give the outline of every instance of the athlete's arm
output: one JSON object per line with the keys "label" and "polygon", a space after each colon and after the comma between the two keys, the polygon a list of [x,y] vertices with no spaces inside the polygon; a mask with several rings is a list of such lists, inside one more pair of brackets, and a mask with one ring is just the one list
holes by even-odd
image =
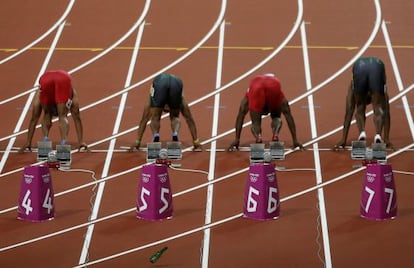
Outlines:
{"label": "athlete's arm", "polygon": [[75,89],[73,89],[72,102],[70,107],[70,111],[73,118],[78,139],[78,150],[79,150],[83,149],[88,150],[88,146],[87,145],[83,140],[83,126],[80,114],[79,104],[79,100],[78,95]]}
{"label": "athlete's arm", "polygon": [[198,138],[196,125],[194,120],[190,109],[183,96],[182,101],[182,103],[180,109],[180,111],[184,117],[188,126],[193,140],[193,144],[194,150],[198,150],[203,148],[202,147]]}
{"label": "athlete's arm", "polygon": [[234,140],[230,145],[227,150],[230,151],[234,149],[238,150],[241,135],[242,127],[244,120],[245,117],[249,110],[248,107],[248,101],[246,97],[243,97],[241,101],[238,114],[236,118],[235,127],[236,131]]}
{"label": "athlete's arm", "polygon": [[42,108],[40,102],[39,94],[40,94],[38,90],[35,94],[34,99],[32,105],[32,113],[31,118],[29,123],[27,139],[25,144],[24,145],[24,146],[19,149],[19,152],[24,152],[26,149],[31,150],[31,146],[34,133],[36,125],[37,125],[39,119],[42,112]]}
{"label": "athlete's arm", "polygon": [[385,92],[385,102],[384,121],[384,141],[386,144],[387,148],[393,149],[394,151],[394,147],[390,141],[389,136],[391,123],[390,116],[389,97],[387,92]]}
{"label": "athlete's arm", "polygon": [[346,141],[348,136],[350,125],[355,109],[355,105],[356,105],[354,96],[352,90],[352,81],[349,86],[348,91],[346,98],[345,113],[343,127],[343,131],[341,140],[335,145],[334,149],[344,148],[346,145]]}
{"label": "athlete's arm", "polygon": [[143,135],[146,129],[147,124],[151,117],[150,108],[150,103],[148,103],[144,108],[144,109],[139,125],[137,132],[137,137],[135,143],[134,143],[131,145],[129,150],[132,151],[134,148],[138,150],[140,146]]}
{"label": "athlete's arm", "polygon": [[288,101],[285,97],[282,102],[281,110],[284,115],[288,125],[292,138],[293,144],[293,148],[299,147],[302,151],[304,149],[302,144],[297,140],[296,129],[296,127],[294,119],[292,114],[290,108]]}

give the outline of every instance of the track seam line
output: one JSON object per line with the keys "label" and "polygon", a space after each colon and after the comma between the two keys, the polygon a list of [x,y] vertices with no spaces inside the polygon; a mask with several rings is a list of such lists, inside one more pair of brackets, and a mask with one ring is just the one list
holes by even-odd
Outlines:
{"label": "track seam line", "polygon": [[[138,29],[134,49],[132,52],[130,63],[125,84],[126,87],[130,85],[135,67],[137,57],[138,57],[139,48],[142,38],[145,23],[141,23],[141,25]],[[87,262],[89,253],[89,249],[91,241],[92,236],[94,231],[94,223],[88,226],[85,236],[84,242],[79,260],[79,264]],[[98,190],[91,214],[89,220],[92,221],[97,219],[106,182],[101,182],[98,187]],[[128,94],[128,92],[124,92],[126,93],[122,94],[112,134],[118,133],[122,120],[124,109]],[[103,169],[102,173],[101,178],[105,177],[108,175],[113,155],[113,150],[115,147],[116,142],[116,138],[112,138],[110,142]]]}
{"label": "track seam line", "polygon": [[[325,260],[323,261],[319,253],[320,249],[319,236],[319,220],[317,220],[317,237],[316,241],[318,245],[318,250],[317,255],[322,262],[325,267],[332,267],[332,263],[330,250],[329,235],[326,211],[325,204],[324,192],[322,188],[317,190],[317,198],[318,196],[317,205],[319,214],[316,218],[321,220],[322,236],[324,248],[324,252]],[[306,85],[308,91],[312,88],[311,75],[307,43],[306,28],[305,22],[302,22],[301,27],[301,37],[303,50],[303,58],[304,62]],[[316,185],[323,183],[323,177],[322,175],[318,141],[313,144],[313,149],[316,178]],[[309,113],[311,129],[311,136],[314,140],[318,135],[314,105],[314,99],[312,94],[308,96]]]}
{"label": "track seam line", "polygon": [[[65,24],[65,21],[63,21],[56,32],[56,34],[52,42],[51,47],[46,56],[34,84],[37,84],[41,76],[45,71],[48,65],[53,54],[54,50],[61,35],[63,31],[63,28]],[[14,131],[16,133],[21,129],[23,122],[30,108],[33,99],[36,92],[32,92],[27,99],[24,107],[16,124]],[[10,139],[6,148],[6,153],[2,157],[0,161],[0,174],[3,170],[11,150],[17,137],[14,137]]]}
{"label": "track seam line", "polygon": [[[10,60],[23,53],[41,41],[57,28],[63,22],[70,12],[74,4],[75,0],[70,0],[70,1],[66,9],[62,15],[56,23],[43,34],[31,43],[30,44],[11,55],[1,60],[0,61],[0,65]],[[51,47],[47,49],[50,51]]]}
{"label": "track seam line", "polygon": [[[242,217],[244,213],[239,213],[223,219],[212,223],[208,225],[204,225],[181,233],[176,235],[171,236],[145,245],[137,247],[95,260],[85,264],[86,265],[91,265],[99,263],[110,260],[116,258],[154,246],[187,236],[197,232],[223,224]],[[282,203],[300,196],[311,192],[327,186],[336,182],[340,181],[365,169],[365,166],[359,168],[343,174],[339,176],[325,182],[306,189],[299,192],[286,197],[280,199],[281,204]],[[391,158],[399,154],[404,152],[408,149],[414,146],[414,142],[388,156],[387,159]],[[84,267],[84,266],[77,266],[73,268]]]}
{"label": "track seam line", "polygon": [[[398,90],[400,93],[404,88],[403,83],[401,77],[396,59],[395,55],[393,51],[390,37],[387,28],[385,21],[383,19],[382,24],[382,29],[387,48],[392,66],[393,66],[394,74],[395,77],[397,82]],[[412,138],[414,139],[414,124],[412,115],[409,107],[408,100],[406,96],[405,95],[402,99],[403,104],[405,113],[407,118],[408,125],[409,125]]]}
{"label": "track seam line", "polygon": [[[68,71],[69,74],[72,74],[99,59],[108,53],[121,43],[127,39],[137,28],[142,22],[146,16],[148,11],[151,0],[146,0],[146,5],[145,3],[144,9],[141,15],[132,27],[120,38],[113,44],[97,55],[73,69]],[[14,96],[4,100],[0,101],[0,106],[6,103],[16,99],[20,97],[30,93],[36,90],[37,88],[38,87],[34,87],[26,91]],[[24,133],[28,131],[27,130],[22,132]],[[39,125],[35,127],[38,129]]]}
{"label": "track seam line", "polygon": [[[219,42],[217,59],[216,80],[216,87],[219,87],[221,84],[222,73],[223,57],[223,52],[225,32],[225,26],[226,28],[225,20],[223,20],[220,27],[219,34]],[[209,228],[204,229],[204,237],[202,247],[201,263],[201,267],[207,268],[209,260],[210,240],[211,233]],[[213,202],[214,184],[210,184],[207,188],[206,206],[205,225],[211,224]],[[219,114],[220,102],[220,94],[216,94],[214,100],[213,117],[211,135],[216,135],[218,131]],[[208,177],[208,181],[211,182],[215,177],[216,155],[216,150],[210,152],[209,168]],[[214,141],[211,144],[211,148],[216,148],[218,142]]]}

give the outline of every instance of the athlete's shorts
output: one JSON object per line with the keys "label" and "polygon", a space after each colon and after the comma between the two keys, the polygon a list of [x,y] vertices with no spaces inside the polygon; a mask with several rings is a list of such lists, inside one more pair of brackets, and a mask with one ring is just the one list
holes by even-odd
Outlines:
{"label": "athlete's shorts", "polygon": [[58,70],[60,71],[48,71],[43,74],[39,79],[40,89],[40,103],[44,105],[54,105],[62,103],[67,103],[71,101],[72,95],[72,90],[71,77],[67,72]]}
{"label": "athlete's shorts", "polygon": [[179,109],[181,105],[182,101],[182,96],[183,84],[181,79],[176,76],[169,74],[161,74],[154,78],[152,86],[150,92],[150,106],[153,107],[164,108],[166,104],[172,109]]}
{"label": "athlete's shorts", "polygon": [[246,95],[248,99],[249,106],[249,110],[263,114],[268,114],[269,112],[274,115],[275,114],[280,114],[282,102],[285,97],[283,92],[281,90],[281,86],[280,82],[277,78],[273,76],[264,75],[260,75],[253,78],[250,84],[250,86]]}
{"label": "athlete's shorts", "polygon": [[385,67],[383,62],[379,58],[362,58],[357,60],[353,66],[352,72],[353,74],[352,87],[355,94],[367,95],[369,93],[377,92],[384,95],[386,90],[386,86]]}

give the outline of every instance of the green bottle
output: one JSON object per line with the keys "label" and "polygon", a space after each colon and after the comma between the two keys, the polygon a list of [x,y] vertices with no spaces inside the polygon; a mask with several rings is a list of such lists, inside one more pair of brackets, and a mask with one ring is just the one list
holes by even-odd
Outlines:
{"label": "green bottle", "polygon": [[163,247],[162,249],[158,251],[153,255],[150,257],[150,261],[151,263],[155,263],[168,248],[169,247]]}

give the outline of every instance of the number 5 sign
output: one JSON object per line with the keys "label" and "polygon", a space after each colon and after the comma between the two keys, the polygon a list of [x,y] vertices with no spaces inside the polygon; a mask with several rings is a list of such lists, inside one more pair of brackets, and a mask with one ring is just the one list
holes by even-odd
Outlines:
{"label": "number 5 sign", "polygon": [[35,222],[39,222],[49,220],[54,218],[54,194],[52,184],[51,176],[49,172],[49,166],[27,166],[24,168],[24,172],[21,183],[18,210],[18,219]]}
{"label": "number 5 sign", "polygon": [[244,216],[251,219],[262,220],[275,219],[279,217],[280,209],[278,185],[274,165],[270,163],[252,163],[250,166],[244,196]]}
{"label": "number 5 sign", "polygon": [[163,164],[152,164],[144,165],[138,187],[137,204],[137,218],[153,221],[168,219],[172,217],[173,208],[172,205],[172,195],[167,168],[167,166]]}
{"label": "number 5 sign", "polygon": [[369,164],[367,166],[364,183],[361,195],[361,205],[360,209],[361,217],[376,220],[382,220],[395,218],[397,214],[397,201],[392,169],[390,165],[378,164]]}

